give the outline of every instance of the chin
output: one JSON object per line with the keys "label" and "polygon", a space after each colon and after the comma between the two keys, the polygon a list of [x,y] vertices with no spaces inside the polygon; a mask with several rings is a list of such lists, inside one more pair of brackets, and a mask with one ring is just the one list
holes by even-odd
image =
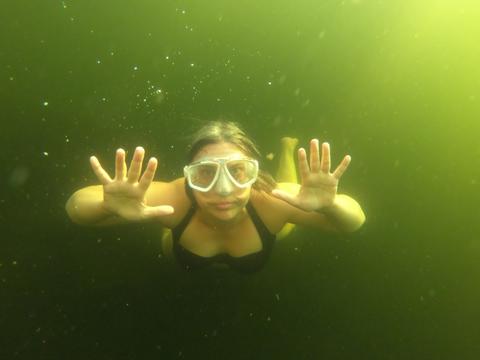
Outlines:
{"label": "chin", "polygon": [[214,208],[211,211],[212,216],[213,216],[219,220],[226,221],[232,220],[233,219],[238,215],[239,211],[237,207],[234,208],[226,210],[221,210]]}

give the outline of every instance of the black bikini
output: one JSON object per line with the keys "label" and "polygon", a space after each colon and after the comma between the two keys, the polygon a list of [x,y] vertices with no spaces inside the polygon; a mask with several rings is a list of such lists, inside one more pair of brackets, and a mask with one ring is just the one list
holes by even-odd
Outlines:
{"label": "black bikini", "polygon": [[172,229],[173,245],[173,251],[177,260],[185,269],[190,270],[206,267],[214,263],[225,263],[231,268],[240,272],[249,273],[260,270],[265,264],[268,259],[275,241],[275,234],[270,233],[265,225],[258,215],[256,211],[249,201],[246,205],[246,209],[254,224],[260,237],[262,244],[262,248],[260,251],[239,257],[234,257],[224,253],[209,257],[200,256],[189,251],[180,244],[179,239],[193,216],[196,210],[197,205],[191,189],[185,182],[185,190],[191,201],[192,205],[186,215],[182,220],[179,225]]}

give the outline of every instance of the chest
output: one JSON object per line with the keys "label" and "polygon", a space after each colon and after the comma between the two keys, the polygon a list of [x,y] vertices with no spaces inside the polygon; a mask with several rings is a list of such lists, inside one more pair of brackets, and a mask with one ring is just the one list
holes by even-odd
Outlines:
{"label": "chest", "polygon": [[238,223],[233,225],[226,230],[220,230],[206,225],[199,219],[198,214],[194,214],[190,222],[180,237],[179,241],[182,246],[191,252],[203,257],[211,257],[221,253],[226,253],[234,257],[239,257],[261,251],[263,247],[261,239],[253,222],[248,215]]}

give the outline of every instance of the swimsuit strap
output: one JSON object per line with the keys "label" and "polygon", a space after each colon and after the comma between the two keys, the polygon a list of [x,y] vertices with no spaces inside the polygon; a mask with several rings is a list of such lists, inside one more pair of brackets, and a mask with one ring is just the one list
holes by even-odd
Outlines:
{"label": "swimsuit strap", "polygon": [[197,204],[193,194],[192,190],[189,186],[186,179],[185,180],[185,184],[184,182],[185,190],[187,195],[191,201],[191,205],[187,213],[183,218],[181,222],[174,228],[172,230],[172,237],[175,244],[179,240],[181,235],[187,226],[194,214],[197,206]]}
{"label": "swimsuit strap", "polygon": [[257,212],[253,206],[250,199],[246,205],[246,207],[248,212],[256,228],[262,242],[264,246],[269,244],[266,244],[266,240],[274,240],[276,234],[272,234],[268,229],[265,224],[259,216]]}

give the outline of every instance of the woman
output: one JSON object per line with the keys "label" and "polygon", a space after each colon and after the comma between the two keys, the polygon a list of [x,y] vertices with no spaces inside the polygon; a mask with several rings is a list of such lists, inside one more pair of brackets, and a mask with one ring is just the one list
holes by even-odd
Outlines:
{"label": "woman", "polygon": [[350,163],[350,156],[345,156],[334,172],[330,173],[330,152],[328,143],[322,143],[322,156],[320,160],[318,139],[311,139],[309,165],[305,149],[300,148],[298,152],[301,185],[297,184],[293,156],[295,139],[284,138],[279,170],[280,180],[291,180],[277,184],[268,173],[259,169],[260,155],[255,145],[235,123],[217,121],[208,123],[195,135],[184,171],[184,176],[171,182],[153,182],[158,160],[151,158],[148,162],[145,172],[141,175],[144,156],[143,148],[137,147],[128,170],[125,161],[125,153],[121,148],[116,151],[115,179],[111,179],[94,155],[89,159],[94,172],[102,185],[86,187],[75,192],[67,202],[66,209],[71,219],[76,223],[90,225],[108,225],[148,220],[155,220],[172,231],[165,232],[163,239],[166,245],[171,237],[172,250],[178,262],[188,269],[198,268],[221,262],[239,271],[248,272],[259,270],[265,263],[270,253],[277,234],[284,235],[290,231],[293,224],[304,225],[332,232],[351,232],[357,230],[366,219],[358,203],[353,199],[337,192],[338,182]]}

